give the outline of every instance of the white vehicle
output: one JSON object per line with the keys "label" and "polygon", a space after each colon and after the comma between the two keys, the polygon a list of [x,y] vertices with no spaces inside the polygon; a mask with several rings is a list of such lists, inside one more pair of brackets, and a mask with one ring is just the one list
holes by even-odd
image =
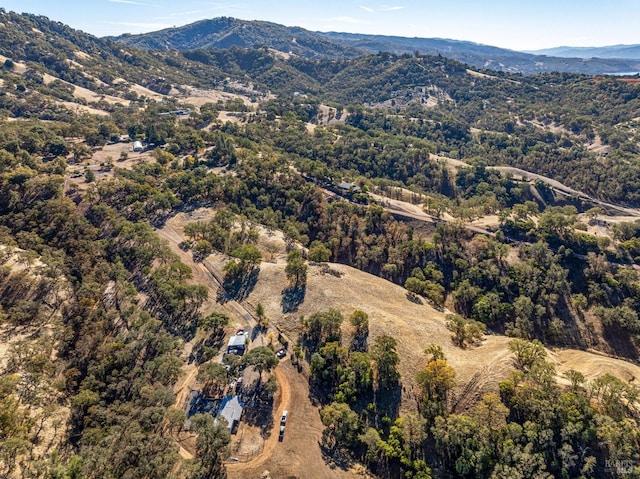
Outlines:
{"label": "white vehicle", "polygon": [[284,410],[282,414],[280,423],[283,428],[286,423],[288,415],[288,411],[286,410]]}

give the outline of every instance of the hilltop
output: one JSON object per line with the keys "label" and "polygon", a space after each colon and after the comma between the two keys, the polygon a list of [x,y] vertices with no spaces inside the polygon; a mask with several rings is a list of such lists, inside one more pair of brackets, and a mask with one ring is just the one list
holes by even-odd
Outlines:
{"label": "hilltop", "polygon": [[149,50],[174,50],[185,51],[197,49],[227,49],[233,46],[253,48],[268,47],[283,53],[312,58],[351,58],[365,54],[383,52],[412,55],[417,52],[424,55],[441,55],[480,68],[489,68],[499,71],[528,74],[559,71],[564,72],[594,74],[610,74],[640,71],[640,64],[635,56],[621,57],[604,56],[587,61],[577,58],[559,58],[569,56],[564,53],[555,57],[550,53],[531,54],[465,41],[435,38],[413,38],[333,32],[314,32],[298,27],[289,27],[269,22],[243,20],[225,17],[195,22],[191,24],[138,35],[122,35],[112,39],[127,45]]}

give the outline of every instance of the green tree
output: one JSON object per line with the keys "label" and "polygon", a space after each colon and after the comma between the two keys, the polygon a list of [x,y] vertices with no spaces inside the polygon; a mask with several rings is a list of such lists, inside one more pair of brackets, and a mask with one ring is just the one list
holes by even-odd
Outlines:
{"label": "green tree", "polygon": [[383,335],[376,338],[371,349],[371,356],[375,364],[376,376],[378,386],[382,388],[389,388],[397,384],[400,378],[400,374],[397,368],[400,358],[396,351],[397,345],[397,341],[389,336]]}
{"label": "green tree", "polygon": [[85,180],[87,183],[91,183],[95,181],[95,174],[92,169],[86,168],[84,176],[85,176]]}
{"label": "green tree", "polygon": [[311,314],[308,318],[302,318],[305,334],[305,339],[311,351],[317,351],[325,342],[340,341],[341,337],[341,326],[344,318],[339,310],[333,308],[325,312],[319,312]]}
{"label": "green tree", "polygon": [[223,365],[216,363],[208,363],[200,367],[197,376],[197,380],[203,384],[203,390],[205,394],[211,397],[219,397],[221,390],[228,382],[228,375],[226,370]]}
{"label": "green tree", "polygon": [[367,351],[367,340],[369,332],[369,321],[367,313],[361,310],[355,309],[349,317],[349,320],[354,329],[351,348],[356,351]]}
{"label": "green tree", "polygon": [[306,284],[307,278],[307,265],[301,257],[299,250],[293,250],[288,256],[285,271],[287,278],[293,286],[297,288]]}
{"label": "green tree", "polygon": [[256,246],[249,244],[245,244],[235,249],[231,252],[231,256],[240,259],[240,265],[242,272],[247,272],[256,267],[261,262],[262,256],[260,250]]}
{"label": "green tree", "polygon": [[216,331],[221,330],[229,323],[229,318],[226,314],[222,313],[213,312],[199,319],[198,326],[208,331]]}
{"label": "green tree", "polygon": [[331,250],[322,243],[318,241],[313,241],[309,248],[308,256],[309,260],[313,262],[322,263],[330,261],[331,255]]}
{"label": "green tree", "polygon": [[408,278],[405,282],[404,287],[411,293],[417,295],[422,295],[424,291],[425,287],[425,282],[413,276]]}
{"label": "green tree", "polygon": [[509,342],[509,348],[515,357],[514,359],[516,367],[524,371],[529,371],[535,366],[546,360],[547,353],[542,343],[538,340],[528,341],[520,339],[514,339]]}
{"label": "green tree", "polygon": [[263,346],[252,348],[242,359],[242,363],[253,368],[259,375],[262,380],[262,373],[266,371],[268,372],[277,366],[279,362],[274,352],[269,347]]}
{"label": "green tree", "polygon": [[418,385],[421,387],[423,394],[422,400],[423,406],[423,412],[427,418],[433,418],[438,415],[446,413],[449,394],[455,385],[455,370],[447,364],[446,360],[442,359],[434,359],[429,362],[423,370],[418,373],[417,378]]}
{"label": "green tree", "polygon": [[323,442],[333,448],[338,447],[350,448],[354,445],[360,431],[361,425],[358,415],[345,403],[337,403],[335,402],[325,406],[320,410],[320,414],[322,422],[325,427],[323,434]]}
{"label": "green tree", "polygon": [[456,314],[449,314],[445,316],[447,328],[452,332],[452,339],[455,344],[463,348],[470,344],[476,344],[481,341],[486,331],[486,325],[478,321],[471,320],[467,320]]}
{"label": "green tree", "polygon": [[191,425],[198,435],[196,442],[196,458],[194,470],[189,479],[225,479],[227,476],[223,461],[228,455],[227,447],[230,441],[230,436],[224,421],[220,421],[216,422],[210,414],[197,414],[191,417]]}
{"label": "green tree", "polygon": [[264,307],[260,302],[256,305],[255,312],[258,319],[259,324],[261,327],[265,327],[269,324],[268,323],[265,312]]}

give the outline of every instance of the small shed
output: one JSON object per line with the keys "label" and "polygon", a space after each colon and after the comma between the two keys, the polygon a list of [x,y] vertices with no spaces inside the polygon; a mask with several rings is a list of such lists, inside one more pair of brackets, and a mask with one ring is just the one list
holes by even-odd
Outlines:
{"label": "small shed", "polygon": [[232,354],[243,355],[246,349],[247,336],[243,333],[235,335],[231,337],[228,343],[227,352],[228,354]]}
{"label": "small shed", "polygon": [[141,142],[139,141],[135,141],[133,145],[133,151],[136,152],[142,152],[143,150],[143,146]]}
{"label": "small shed", "polygon": [[223,417],[227,422],[229,431],[232,433],[236,433],[243,411],[244,405],[240,400],[240,396],[230,395],[223,398],[219,411],[218,417]]}

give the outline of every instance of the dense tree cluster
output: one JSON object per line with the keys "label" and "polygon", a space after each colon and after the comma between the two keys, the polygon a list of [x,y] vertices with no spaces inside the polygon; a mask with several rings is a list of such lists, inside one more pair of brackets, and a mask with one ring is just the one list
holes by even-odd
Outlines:
{"label": "dense tree cluster", "polygon": [[[68,437],[61,439],[71,447],[33,461],[19,463],[23,474],[41,473],[109,477],[168,477],[174,471],[179,455],[172,435],[181,429],[184,417],[171,409],[175,399],[171,388],[181,373],[181,337],[191,338],[198,322],[204,287],[188,284],[191,273],[154,234],[148,223],[132,222],[107,204],[88,201],[83,210],[61,195],[61,177],[51,172],[50,165],[32,159],[27,151],[15,156],[3,149],[7,162],[0,167],[2,196],[0,211],[3,252],[24,256],[26,270],[4,270],[1,281],[3,325],[28,331],[36,340],[19,343],[8,368],[1,374],[3,410],[2,453],[3,474],[13,474],[20,456],[33,453],[43,426],[60,428],[51,397],[70,410]],[[57,360],[50,363],[54,336]],[[41,276],[40,284],[29,275]],[[33,266],[38,257],[42,266]]]}

